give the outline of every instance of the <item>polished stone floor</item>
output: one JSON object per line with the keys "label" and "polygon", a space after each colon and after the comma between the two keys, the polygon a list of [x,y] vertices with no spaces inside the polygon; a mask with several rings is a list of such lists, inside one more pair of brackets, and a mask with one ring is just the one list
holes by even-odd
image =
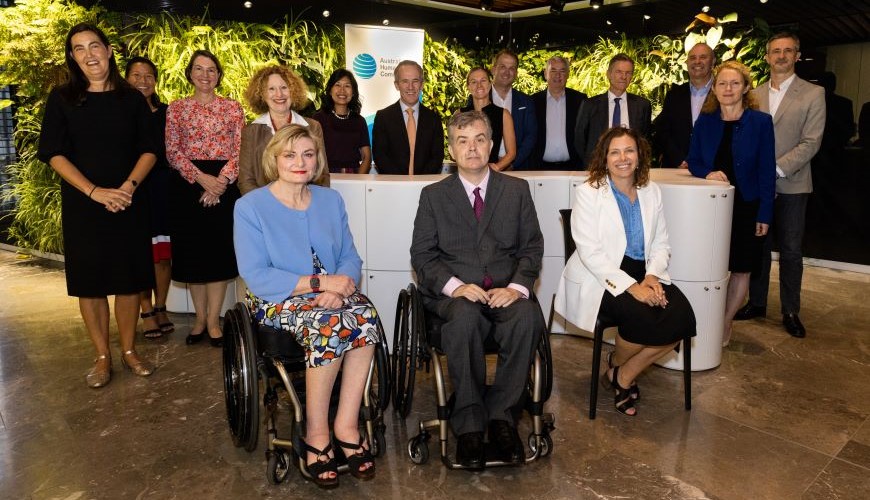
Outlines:
{"label": "polished stone floor", "polygon": [[[674,499],[870,499],[870,276],[809,267],[805,273],[802,316],[809,333],[803,341],[787,336],[777,321],[778,297],[771,296],[769,319],[740,323],[718,369],[693,374],[693,411],[683,411],[680,373],[654,367],[639,380],[644,392],[636,419],[617,415],[606,393],[600,397],[596,421],[586,419],[591,342],[573,337],[553,337],[556,383],[547,410],[557,414],[552,455],[520,468],[489,469],[481,474],[447,470],[434,458],[424,465],[413,465],[404,454],[405,444],[419,416],[433,413],[431,379],[418,383],[414,411],[406,423],[387,415],[387,454],[378,461],[378,478],[365,484],[345,475],[331,498],[485,498]],[[114,380],[104,389],[90,390],[83,381],[93,356],[75,300],[66,296],[62,267],[0,250],[0,467],[0,499],[175,499],[314,498],[322,493],[293,470],[285,483],[274,487],[266,481],[263,439],[253,454],[233,446],[226,426],[220,351],[204,345],[184,346],[190,316],[172,315],[179,329],[162,342],[140,340],[138,350],[159,366],[152,378],[137,378],[121,368],[116,339]]]}

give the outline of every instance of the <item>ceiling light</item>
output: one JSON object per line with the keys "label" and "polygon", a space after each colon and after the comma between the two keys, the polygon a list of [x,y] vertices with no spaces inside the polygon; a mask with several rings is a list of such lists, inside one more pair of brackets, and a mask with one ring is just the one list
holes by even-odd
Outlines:
{"label": "ceiling light", "polygon": [[758,0],[761,2],[759,3],[765,4],[769,1],[767,0]]}
{"label": "ceiling light", "polygon": [[565,0],[551,0],[550,13],[558,15],[562,13],[565,5]]}
{"label": "ceiling light", "polygon": [[382,23],[384,26],[389,26],[390,22],[389,19],[384,19],[383,18]]}
{"label": "ceiling light", "polygon": [[709,12],[710,8],[708,5],[704,5],[701,10],[705,13]]}
{"label": "ceiling light", "polygon": [[479,6],[481,10],[488,11],[492,9],[493,5],[493,0],[480,0],[480,4]]}
{"label": "ceiling light", "polygon": [[606,23],[608,26],[612,25],[612,23],[609,19],[607,21],[606,19]]}
{"label": "ceiling light", "polygon": [[326,18],[330,17],[331,14],[329,10],[325,10],[322,12],[322,16],[325,18]]}
{"label": "ceiling light", "polygon": [[590,0],[590,5],[593,9],[597,9],[603,6],[604,1],[602,0]]}
{"label": "ceiling light", "polygon": [[250,1],[245,1],[243,4],[244,7],[250,9],[253,5],[254,4]]}

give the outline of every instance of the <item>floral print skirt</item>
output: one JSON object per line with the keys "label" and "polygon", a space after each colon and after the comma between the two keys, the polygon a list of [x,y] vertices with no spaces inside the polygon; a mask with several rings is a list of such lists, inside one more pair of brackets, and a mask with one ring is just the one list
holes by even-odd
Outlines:
{"label": "floral print skirt", "polygon": [[257,323],[293,334],[297,342],[305,349],[307,366],[311,367],[324,366],[340,358],[345,351],[379,342],[378,314],[375,308],[366,296],[357,292],[344,299],[342,306],[332,309],[312,306],[310,296],[293,296],[280,303],[265,302],[248,292],[247,303],[252,315]]}

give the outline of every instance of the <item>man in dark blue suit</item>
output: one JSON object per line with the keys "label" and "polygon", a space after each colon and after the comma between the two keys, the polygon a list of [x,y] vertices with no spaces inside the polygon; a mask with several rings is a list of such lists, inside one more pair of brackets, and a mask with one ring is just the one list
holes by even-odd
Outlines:
{"label": "man in dark blue suit", "polygon": [[566,87],[570,64],[568,60],[560,56],[553,56],[547,61],[544,76],[547,83],[547,88],[532,95],[538,126],[537,140],[532,158],[532,168],[536,170],[572,170],[579,169],[580,162],[578,153],[574,144],[574,130],[580,105],[587,98],[586,94]]}
{"label": "man in dark blue suit", "polygon": [[[513,163],[513,170],[526,170],[530,168],[531,158],[537,138],[537,121],[533,103],[529,95],[512,88],[517,75],[518,61],[518,56],[505,48],[494,56],[491,72],[494,76],[491,96],[492,102],[510,112],[513,120],[517,147],[517,153]],[[503,155],[502,151],[499,156]]]}
{"label": "man in dark blue suit", "polygon": [[592,153],[599,138],[606,130],[614,126],[619,126],[636,130],[649,140],[651,125],[651,102],[645,98],[626,91],[633,78],[634,61],[627,54],[619,53],[611,58],[606,75],[609,82],[608,92],[586,99],[581,105],[575,129],[575,146],[585,167],[591,159]]}
{"label": "man in dark blue suit", "polygon": [[[412,239],[411,258],[426,309],[438,315],[444,322],[441,329],[441,349],[447,354],[449,374],[455,397],[450,422],[457,439],[457,460],[464,467],[474,470],[485,467],[483,439],[486,429],[495,460],[523,464],[524,454],[513,413],[524,396],[532,355],[546,326],[539,305],[529,297],[542,268],[543,240],[528,182],[493,170],[488,165],[492,133],[486,114],[476,111],[454,114],[448,125],[448,148],[457,164],[457,173],[424,188],[421,193]],[[494,325],[493,338],[499,346],[498,363],[493,384],[487,387],[484,341],[490,332],[490,325]]]}
{"label": "man in dark blue suit", "polygon": [[654,144],[657,154],[661,155],[661,167],[687,168],[686,158],[689,149],[693,127],[712,85],[712,72],[716,59],[712,49],[706,43],[698,43],[692,47],[687,56],[687,68],[690,81],[671,88],[665,98],[661,113],[657,117],[654,123]]}

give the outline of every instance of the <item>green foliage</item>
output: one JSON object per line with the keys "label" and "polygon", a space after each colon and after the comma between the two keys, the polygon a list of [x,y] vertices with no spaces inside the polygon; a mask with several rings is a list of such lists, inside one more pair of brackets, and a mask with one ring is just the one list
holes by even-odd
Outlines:
{"label": "green foliage", "polygon": [[[178,17],[166,13],[130,17],[104,11],[101,7],[84,8],[70,0],[18,0],[14,7],[0,9],[0,86],[14,84],[17,90],[15,142],[19,161],[7,168],[11,179],[0,195],[16,204],[10,234],[19,246],[47,252],[61,252],[59,177],[35,156],[44,106],[49,90],[66,78],[62,47],[67,32],[73,25],[85,21],[98,24],[109,36],[122,69],[124,59],[137,54],[151,58],[160,70],[157,92],[166,103],[193,93],[183,74],[192,52],[205,47],[216,54],[225,70],[219,93],[246,104],[242,97],[251,75],[264,64],[283,63],[298,72],[309,85],[309,96],[316,107],[331,71],[345,65],[343,33],[337,26],[320,26],[288,16],[279,26]],[[687,81],[684,61],[686,42],[680,38],[658,36],[644,39],[601,39],[594,44],[557,50],[535,49],[521,54],[516,87],[529,94],[545,88],[543,72],[547,59],[558,54],[572,61],[568,86],[594,96],[607,90],[606,69],[610,57],[622,51],[636,60],[634,81],[628,90],[651,99],[656,114],[670,85]],[[479,65],[489,67],[497,46],[474,52],[449,41],[437,42],[426,35],[423,55],[426,77],[422,99],[445,120],[467,101],[465,78],[471,67]],[[691,34],[698,37],[705,29],[718,28],[715,50],[720,61],[735,57],[748,65],[759,82],[766,80],[765,43],[770,31],[766,23],[757,19],[753,27],[743,32],[721,28],[735,19],[728,17],[703,19]]]}

